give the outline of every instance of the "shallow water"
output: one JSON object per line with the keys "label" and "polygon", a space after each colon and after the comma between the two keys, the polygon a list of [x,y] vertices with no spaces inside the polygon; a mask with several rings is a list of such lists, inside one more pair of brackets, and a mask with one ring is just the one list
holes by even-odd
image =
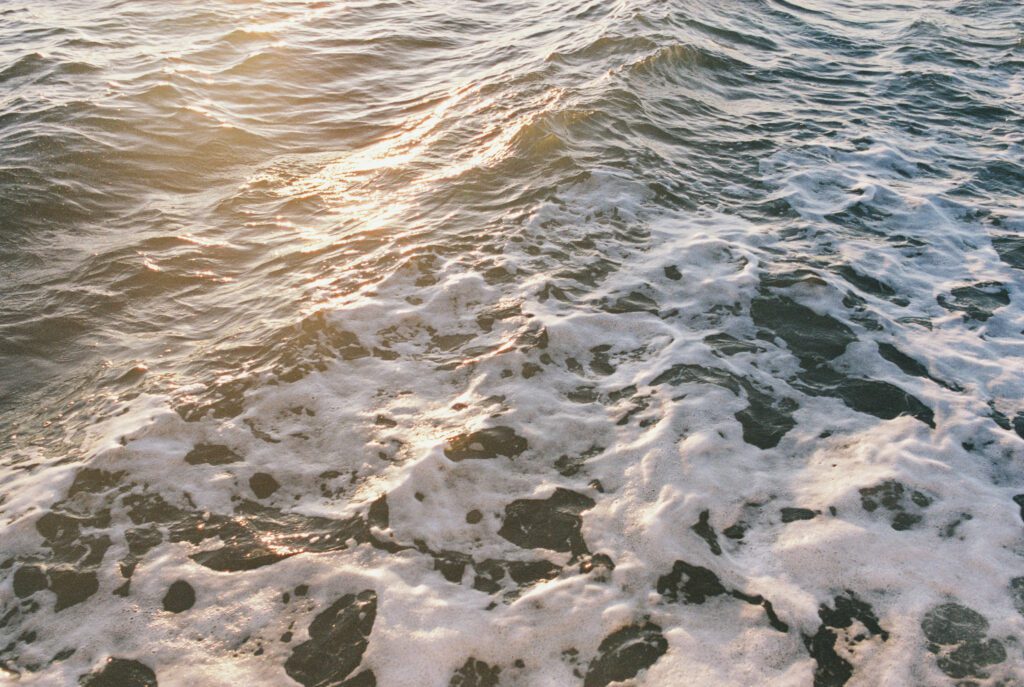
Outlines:
{"label": "shallow water", "polygon": [[1024,685],[1024,9],[1018,0],[839,1],[399,2],[7,0],[0,15],[0,685],[612,685]]}

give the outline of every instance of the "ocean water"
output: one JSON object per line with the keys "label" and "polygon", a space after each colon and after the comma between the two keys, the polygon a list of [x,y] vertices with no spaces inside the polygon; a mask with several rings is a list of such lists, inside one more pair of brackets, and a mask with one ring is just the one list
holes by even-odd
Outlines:
{"label": "ocean water", "polygon": [[1019,0],[740,0],[495,1],[4,0],[0,5],[0,684],[114,686],[678,686],[1024,686],[1024,7]]}

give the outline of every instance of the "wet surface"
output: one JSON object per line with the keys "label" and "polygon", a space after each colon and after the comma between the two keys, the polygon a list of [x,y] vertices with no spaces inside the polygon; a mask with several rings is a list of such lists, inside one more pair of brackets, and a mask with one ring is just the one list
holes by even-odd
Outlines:
{"label": "wet surface", "polygon": [[815,634],[803,636],[805,646],[816,663],[814,678],[814,687],[840,687],[848,682],[854,674],[854,666],[849,659],[855,657],[863,642],[886,642],[889,638],[889,633],[881,627],[872,607],[851,593],[847,596],[836,596],[832,605],[822,605],[818,613],[821,623]]}
{"label": "wet surface", "polygon": [[888,511],[892,529],[900,531],[911,529],[920,523],[924,517],[925,510],[932,504],[932,499],[918,490],[909,490],[901,483],[894,481],[887,481],[876,486],[860,489],[861,505],[865,511],[881,515]]}
{"label": "wet surface", "polygon": [[213,678],[250,686],[703,685],[1013,687],[1024,673],[1024,377],[1024,244],[1020,5],[1000,0],[817,2],[415,3],[188,0],[159,6],[97,0],[11,3],[0,12],[0,482],[0,681],[29,685],[205,684]]}
{"label": "wet surface", "polygon": [[195,590],[189,583],[180,580],[174,582],[169,588],[162,602],[164,609],[173,613],[181,613],[190,609],[194,606],[196,598]]}
{"label": "wet surface", "polygon": [[583,683],[585,687],[601,687],[637,676],[642,671],[653,665],[668,650],[668,644],[662,635],[660,627],[652,623],[626,626],[605,637],[598,648],[598,655],[590,663]]}
{"label": "wet surface", "polygon": [[929,643],[928,650],[935,654],[939,669],[951,678],[990,678],[989,667],[999,664],[1007,659],[1007,653],[1002,643],[997,639],[986,637],[990,625],[982,615],[967,607],[956,603],[947,603],[930,610],[921,621],[921,628]]}
{"label": "wet surface", "polygon": [[100,670],[82,677],[78,683],[84,687],[157,687],[158,683],[154,672],[144,664],[134,660],[118,658],[110,658]]}
{"label": "wet surface", "polygon": [[359,687],[376,684],[372,671],[365,671],[349,678],[357,669],[366,650],[377,612],[377,594],[370,589],[355,595],[346,595],[338,599],[314,618],[308,629],[309,639],[295,646],[284,667],[289,677],[306,687],[319,687],[327,685],[344,685],[348,687]]}
{"label": "wet surface", "polygon": [[497,687],[500,683],[499,677],[501,672],[500,667],[490,666],[482,661],[471,658],[453,675],[449,683],[450,687]]}
{"label": "wet surface", "polygon": [[658,578],[656,589],[667,601],[701,605],[713,597],[730,596],[749,604],[762,606],[772,628],[786,634],[789,630],[789,626],[778,618],[770,601],[759,595],[751,595],[735,589],[729,591],[714,572],[706,568],[689,564],[683,561],[676,561],[671,572]]}
{"label": "wet surface", "polygon": [[499,456],[514,457],[526,450],[527,446],[526,440],[518,436],[510,427],[494,427],[456,436],[449,440],[445,448],[445,455],[451,460],[457,462],[469,459],[485,459]]}
{"label": "wet surface", "polygon": [[523,548],[543,548],[561,552],[570,552],[576,557],[589,551],[581,535],[582,519],[580,514],[596,505],[594,500],[582,494],[559,488],[548,499],[522,499],[514,501],[506,506],[503,524],[497,534]]}

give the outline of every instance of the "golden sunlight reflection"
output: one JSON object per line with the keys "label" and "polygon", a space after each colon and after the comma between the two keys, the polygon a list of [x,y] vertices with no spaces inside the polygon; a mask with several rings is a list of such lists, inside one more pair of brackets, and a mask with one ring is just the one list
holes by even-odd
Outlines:
{"label": "golden sunlight reflection", "polygon": [[312,250],[325,246],[354,231],[371,233],[385,231],[416,202],[427,196],[432,185],[451,180],[471,170],[496,165],[513,153],[512,144],[517,134],[545,112],[554,108],[562,96],[562,89],[549,89],[520,111],[513,111],[498,97],[481,95],[480,84],[457,86],[425,115],[409,117],[396,133],[366,147],[336,157],[313,173],[294,176],[289,166],[265,170],[249,179],[246,186],[270,186],[278,197],[292,201],[298,199],[315,201],[319,207],[317,221],[291,221],[279,216],[279,226],[293,228]]}

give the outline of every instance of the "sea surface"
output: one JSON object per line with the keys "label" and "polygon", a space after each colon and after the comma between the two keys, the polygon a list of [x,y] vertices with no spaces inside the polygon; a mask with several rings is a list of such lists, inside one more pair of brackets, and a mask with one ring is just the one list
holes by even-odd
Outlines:
{"label": "sea surface", "polygon": [[266,0],[0,0],[0,686],[167,687],[560,687],[565,686],[1020,687],[1024,682],[1024,11],[1021,0]]}

